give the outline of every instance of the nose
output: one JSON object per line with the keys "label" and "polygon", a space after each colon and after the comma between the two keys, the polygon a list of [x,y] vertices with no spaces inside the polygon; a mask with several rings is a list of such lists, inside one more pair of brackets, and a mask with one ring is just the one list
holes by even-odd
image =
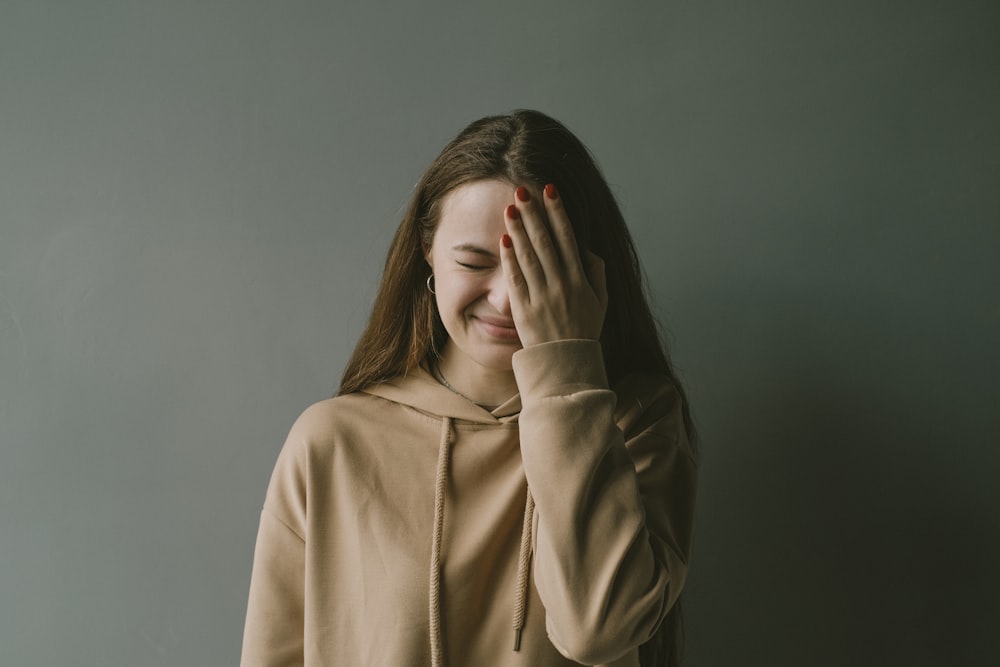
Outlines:
{"label": "nose", "polygon": [[497,271],[490,281],[487,299],[490,304],[501,316],[510,317],[511,315],[509,294],[507,289],[506,278],[502,271]]}

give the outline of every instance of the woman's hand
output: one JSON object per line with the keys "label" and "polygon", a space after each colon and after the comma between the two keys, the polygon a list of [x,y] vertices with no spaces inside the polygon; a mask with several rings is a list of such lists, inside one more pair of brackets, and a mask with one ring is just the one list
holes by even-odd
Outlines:
{"label": "woman's hand", "polygon": [[523,347],[546,342],[569,339],[599,339],[607,305],[607,295],[603,260],[588,251],[586,258],[581,258],[570,222],[555,187],[551,184],[545,186],[542,194],[533,196],[523,185],[515,190],[515,202],[505,210],[506,233],[500,241],[500,256],[508,287],[512,316]]}

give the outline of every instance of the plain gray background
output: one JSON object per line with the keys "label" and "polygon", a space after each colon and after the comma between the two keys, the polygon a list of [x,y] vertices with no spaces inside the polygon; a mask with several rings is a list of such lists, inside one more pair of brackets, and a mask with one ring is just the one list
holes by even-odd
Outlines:
{"label": "plain gray background", "polygon": [[278,448],[299,411],[331,394],[368,312],[386,249],[412,186],[443,144],[473,118],[519,107],[539,108],[566,122],[596,153],[634,231],[660,317],[689,388],[703,437],[696,554],[687,595],[688,666],[987,665],[997,660],[1000,470],[997,342],[1000,338],[1000,107],[997,3],[990,1],[767,1],[426,3],[45,1],[3,0],[0,6],[0,665],[231,665],[237,663],[259,507]]}

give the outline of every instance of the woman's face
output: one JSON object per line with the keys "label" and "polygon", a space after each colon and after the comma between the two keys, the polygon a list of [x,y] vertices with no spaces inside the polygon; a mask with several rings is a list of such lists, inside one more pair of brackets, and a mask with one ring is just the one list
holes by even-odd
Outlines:
{"label": "woman's face", "polygon": [[514,186],[504,181],[487,180],[468,183],[453,190],[443,199],[437,227],[427,259],[433,270],[437,307],[449,339],[443,352],[450,366],[464,373],[511,370],[511,356],[521,347],[511,314],[509,298],[499,256],[500,239],[505,232],[504,211],[507,205],[514,203]]}

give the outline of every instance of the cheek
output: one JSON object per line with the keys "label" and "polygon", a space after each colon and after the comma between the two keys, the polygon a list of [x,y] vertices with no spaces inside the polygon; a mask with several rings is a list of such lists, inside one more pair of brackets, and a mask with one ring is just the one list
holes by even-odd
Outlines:
{"label": "cheek", "polygon": [[453,281],[448,280],[447,278],[442,276],[436,280],[436,293],[435,297],[439,311],[445,319],[453,316],[455,310],[460,304],[460,293]]}
{"label": "cheek", "polygon": [[439,309],[443,312],[447,311],[446,317],[458,317],[462,311],[478,300],[482,295],[484,291],[478,280],[464,276],[453,276],[441,283],[437,296]]}

